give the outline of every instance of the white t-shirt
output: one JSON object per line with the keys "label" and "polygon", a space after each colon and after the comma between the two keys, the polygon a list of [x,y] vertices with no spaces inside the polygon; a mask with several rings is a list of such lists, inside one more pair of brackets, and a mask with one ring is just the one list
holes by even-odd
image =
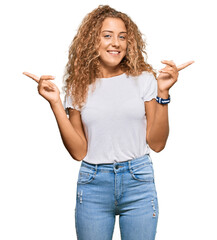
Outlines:
{"label": "white t-shirt", "polygon": [[[80,112],[83,125],[88,143],[88,150],[87,154],[83,160],[92,164],[103,164],[126,161],[131,159],[140,157],[151,152],[146,142],[146,119],[144,102],[151,100],[157,96],[157,81],[152,73],[145,71],[142,74],[136,77],[128,76],[124,73],[120,75],[109,78],[103,78],[97,79],[96,88],[92,94],[91,89],[91,85],[90,85],[86,104],[82,108]],[[68,116],[68,108],[72,108],[79,109],[73,106],[70,96],[65,96],[64,103],[64,107]]]}

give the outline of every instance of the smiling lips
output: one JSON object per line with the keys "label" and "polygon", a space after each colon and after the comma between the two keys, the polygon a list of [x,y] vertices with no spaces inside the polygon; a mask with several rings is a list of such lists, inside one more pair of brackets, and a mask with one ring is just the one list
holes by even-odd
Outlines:
{"label": "smiling lips", "polygon": [[107,50],[108,53],[112,55],[116,55],[120,54],[120,51],[114,50]]}

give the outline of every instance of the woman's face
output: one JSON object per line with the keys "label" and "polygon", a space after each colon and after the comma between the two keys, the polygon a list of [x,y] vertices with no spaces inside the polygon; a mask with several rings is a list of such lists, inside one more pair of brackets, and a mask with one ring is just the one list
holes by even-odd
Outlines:
{"label": "woman's face", "polygon": [[100,36],[100,43],[99,52],[100,56],[99,56],[102,69],[103,70],[107,70],[116,69],[119,64],[126,54],[127,46],[127,31],[124,22],[119,18],[109,18],[111,17],[104,19],[102,26]]}

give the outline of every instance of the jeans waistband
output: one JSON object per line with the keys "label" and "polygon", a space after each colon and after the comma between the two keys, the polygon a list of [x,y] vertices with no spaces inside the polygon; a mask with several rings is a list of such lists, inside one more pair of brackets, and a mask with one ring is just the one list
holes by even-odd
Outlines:
{"label": "jeans waistband", "polygon": [[138,167],[139,166],[142,164],[152,164],[152,162],[151,158],[149,154],[146,154],[140,157],[136,158],[135,158],[122,162],[117,162],[106,164],[91,164],[87,162],[83,161],[82,160],[81,167],[85,167],[90,169],[100,171],[100,170],[105,171],[105,170],[109,171],[109,170],[113,171],[113,169],[120,169],[124,170]]}

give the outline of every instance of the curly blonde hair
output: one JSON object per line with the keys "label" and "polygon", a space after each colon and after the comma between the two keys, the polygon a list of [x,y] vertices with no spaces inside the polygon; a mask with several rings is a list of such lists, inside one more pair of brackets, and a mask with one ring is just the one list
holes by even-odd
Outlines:
{"label": "curly blonde hair", "polygon": [[143,40],[142,35],[137,26],[131,19],[130,17],[125,14],[114,9],[107,5],[99,5],[98,7],[88,14],[86,16],[83,20],[71,44],[69,49],[68,62],[65,68],[63,79],[64,84],[63,89],[66,94],[72,97],[72,104],[77,106],[80,110],[85,103],[87,98],[88,87],[91,83],[95,87],[96,79],[100,77],[100,66],[98,49],[100,45],[100,33],[103,21],[108,17],[119,18],[124,22],[127,30],[127,51],[125,56],[120,63],[120,67],[127,75],[138,76],[144,71],[152,72],[156,78],[156,73],[151,65],[147,64],[147,54],[145,50],[146,46],[145,40]]}

